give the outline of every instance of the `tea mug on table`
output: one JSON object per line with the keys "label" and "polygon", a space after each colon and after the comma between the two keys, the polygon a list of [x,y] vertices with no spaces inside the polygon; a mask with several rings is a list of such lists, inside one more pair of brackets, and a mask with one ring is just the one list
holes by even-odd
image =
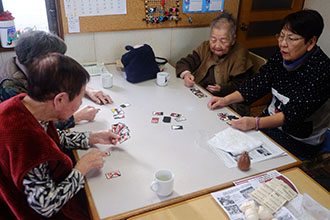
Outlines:
{"label": "tea mug on table", "polygon": [[168,170],[158,170],[154,175],[154,180],[151,184],[150,186],[151,190],[155,192],[160,196],[168,196],[173,192],[174,180],[174,176],[172,172]]}

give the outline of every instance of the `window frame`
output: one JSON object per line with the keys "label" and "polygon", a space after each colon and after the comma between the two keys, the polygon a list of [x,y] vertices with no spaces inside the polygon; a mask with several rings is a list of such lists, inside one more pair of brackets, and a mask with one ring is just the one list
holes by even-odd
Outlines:
{"label": "window frame", "polygon": [[[49,28],[49,32],[50,32],[57,35],[63,39],[64,39],[64,34],[62,26],[62,21],[60,11],[60,1],[58,0],[45,0],[46,9],[48,24]],[[0,12],[2,12],[6,10],[6,9],[3,8],[3,5],[2,0],[0,0]]]}

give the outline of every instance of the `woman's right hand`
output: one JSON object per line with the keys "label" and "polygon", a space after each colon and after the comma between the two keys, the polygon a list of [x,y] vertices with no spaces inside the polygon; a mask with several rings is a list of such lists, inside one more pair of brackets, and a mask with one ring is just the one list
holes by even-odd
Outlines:
{"label": "woman's right hand", "polygon": [[184,85],[187,87],[191,87],[195,84],[194,77],[191,73],[186,73],[184,76]]}
{"label": "woman's right hand", "polygon": [[79,110],[74,113],[74,120],[75,122],[79,122],[83,120],[91,121],[94,120],[94,119],[96,115],[99,111],[98,109],[92,106],[85,106],[85,107]]}
{"label": "woman's right hand", "polygon": [[94,148],[89,152],[84,155],[77,163],[75,167],[75,169],[79,170],[84,176],[91,170],[94,169],[98,169],[102,168],[104,163],[103,158],[103,157],[107,155],[103,152],[99,150]]}

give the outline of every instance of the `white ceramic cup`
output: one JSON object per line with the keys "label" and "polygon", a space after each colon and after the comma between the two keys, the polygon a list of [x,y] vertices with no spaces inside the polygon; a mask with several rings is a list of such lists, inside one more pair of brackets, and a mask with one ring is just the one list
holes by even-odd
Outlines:
{"label": "white ceramic cup", "polygon": [[111,73],[107,72],[103,72],[102,75],[102,86],[105,88],[111,88],[113,85],[113,77]]}
{"label": "white ceramic cup", "polygon": [[168,196],[173,192],[174,180],[174,175],[171,171],[167,170],[158,170],[154,175],[154,181],[152,182],[150,186],[151,190],[155,192],[160,196]]}
{"label": "white ceramic cup", "polygon": [[160,86],[167,86],[168,84],[169,77],[169,73],[165,72],[158,72],[157,75],[157,85]]}

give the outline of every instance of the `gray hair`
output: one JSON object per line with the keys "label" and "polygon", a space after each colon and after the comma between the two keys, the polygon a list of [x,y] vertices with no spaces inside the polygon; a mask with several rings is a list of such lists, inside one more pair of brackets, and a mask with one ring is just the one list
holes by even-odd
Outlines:
{"label": "gray hair", "polygon": [[56,52],[62,54],[66,53],[67,47],[63,40],[57,36],[53,34],[43,31],[30,31],[24,33],[20,36],[15,49],[18,61],[26,67],[28,67],[32,64],[34,60],[51,52]]}
{"label": "gray hair", "polygon": [[223,13],[212,20],[210,27],[210,28],[212,32],[213,28],[219,29],[223,29],[224,28],[223,26],[227,24],[231,25],[230,26],[229,32],[230,32],[231,39],[233,39],[236,33],[237,25],[237,21],[231,16],[233,15],[225,11],[223,11]]}

